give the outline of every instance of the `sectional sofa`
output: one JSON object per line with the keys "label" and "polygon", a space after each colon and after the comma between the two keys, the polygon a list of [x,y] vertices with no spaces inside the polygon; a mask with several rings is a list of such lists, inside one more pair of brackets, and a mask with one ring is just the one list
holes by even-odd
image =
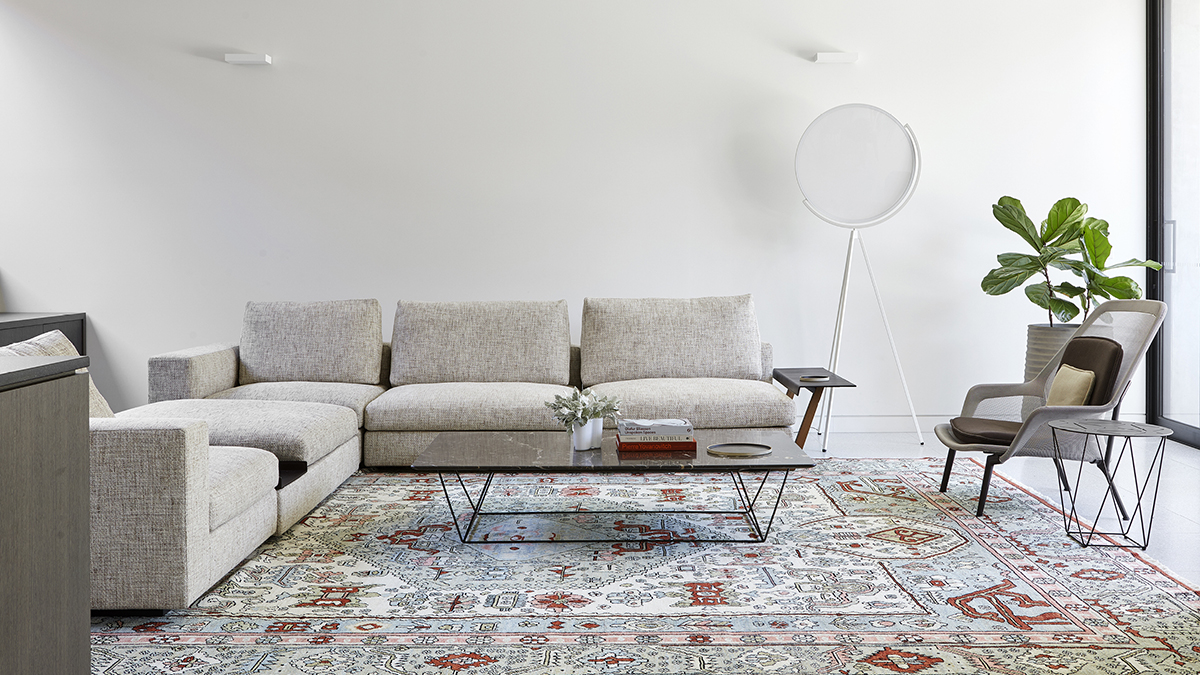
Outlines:
{"label": "sectional sofa", "polygon": [[[689,299],[585,299],[579,346],[572,345],[566,301],[450,302],[398,302],[390,343],[382,340],[381,308],[377,300],[247,303],[239,343],[204,346],[155,356],[149,360],[150,404],[113,415],[94,385],[91,415],[92,607],[98,609],[160,609],[189,605],[271,535],[284,533],[360,467],[407,467],[439,432],[461,430],[562,430],[542,403],[583,386],[621,399],[624,414],[631,417],[688,417],[697,428],[788,427],[796,420],[793,401],[771,382],[771,348],[760,339],[752,298],[742,296]],[[64,336],[48,334],[11,348],[17,353],[75,352]]]}
{"label": "sectional sofa", "polygon": [[247,303],[240,344],[207,346],[155,356],[149,362],[150,402],[186,399],[264,400],[324,403],[348,407],[357,415],[362,435],[362,464],[368,467],[407,467],[439,432],[463,430],[561,430],[542,403],[579,387],[618,397],[627,417],[688,417],[697,428],[789,427],[795,420],[794,402],[771,383],[772,350],[760,337],[751,295],[686,299],[584,299],[579,346],[572,345],[566,301],[398,302],[390,343],[382,343],[377,301],[361,300],[326,303]]}

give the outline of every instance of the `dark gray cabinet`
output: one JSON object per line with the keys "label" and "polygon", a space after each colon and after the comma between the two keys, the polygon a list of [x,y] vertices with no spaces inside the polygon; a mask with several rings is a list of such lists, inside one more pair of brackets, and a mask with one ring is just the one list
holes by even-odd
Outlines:
{"label": "dark gray cabinet", "polygon": [[90,621],[88,375],[75,371],[88,365],[88,357],[4,357],[0,357],[0,515],[0,626],[0,670],[4,673],[86,673],[90,669],[89,634]]}
{"label": "dark gray cabinet", "polygon": [[55,329],[60,330],[74,345],[80,354],[86,354],[86,313],[12,313],[0,312],[0,346],[28,339]]}

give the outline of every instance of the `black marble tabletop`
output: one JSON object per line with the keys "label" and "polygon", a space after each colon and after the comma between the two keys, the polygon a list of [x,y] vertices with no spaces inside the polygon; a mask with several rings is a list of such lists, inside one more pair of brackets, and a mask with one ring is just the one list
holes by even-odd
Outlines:
{"label": "black marble tabletop", "polygon": [[[796,445],[787,429],[696,429],[696,451],[646,452],[618,452],[614,430],[605,430],[601,449],[572,451],[570,434],[564,432],[540,431],[520,431],[442,432],[413,463],[412,468],[448,472],[644,472],[759,470],[791,469],[814,466],[815,462]],[[711,444],[751,443],[769,446],[772,452],[761,456],[740,458],[712,455],[707,450]]]}

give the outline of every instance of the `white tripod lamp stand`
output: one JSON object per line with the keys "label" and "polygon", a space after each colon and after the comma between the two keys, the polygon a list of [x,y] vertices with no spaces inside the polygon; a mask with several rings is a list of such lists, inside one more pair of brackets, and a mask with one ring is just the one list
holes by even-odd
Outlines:
{"label": "white tripod lamp stand", "polygon": [[[855,242],[861,251],[920,443],[923,439],[888,320],[860,230],[884,222],[902,209],[915,191],[920,171],[920,152],[913,130],[882,109],[864,104],[847,104],[830,109],[816,118],[805,131],[797,147],[795,165],[797,179],[806,207],[822,220],[850,230],[849,240],[829,366],[830,372],[837,370],[849,279]],[[817,432],[823,435],[822,452],[826,451],[833,396],[832,389],[825,397]]]}

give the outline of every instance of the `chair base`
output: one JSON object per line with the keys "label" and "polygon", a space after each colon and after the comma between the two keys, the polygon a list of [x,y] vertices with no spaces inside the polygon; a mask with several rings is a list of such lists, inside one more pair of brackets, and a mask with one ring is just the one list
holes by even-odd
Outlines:
{"label": "chair base", "polygon": [[[984,474],[975,517],[982,517],[985,507],[994,468],[999,462],[1000,455],[994,454],[988,454],[984,470]],[[945,493],[948,487],[957,450],[948,447],[947,457],[939,492]]]}

